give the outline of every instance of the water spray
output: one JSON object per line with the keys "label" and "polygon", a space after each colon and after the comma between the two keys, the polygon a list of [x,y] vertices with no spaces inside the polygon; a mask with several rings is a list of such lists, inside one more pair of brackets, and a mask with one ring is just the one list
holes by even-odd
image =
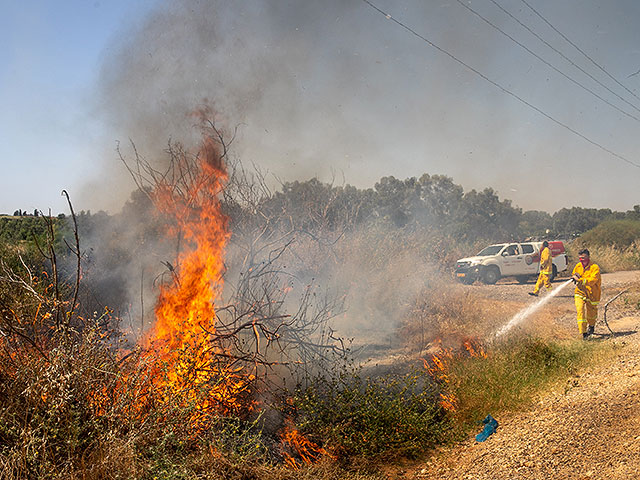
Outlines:
{"label": "water spray", "polygon": [[519,312],[510,320],[496,332],[495,337],[497,338],[503,335],[525,319],[540,309],[568,285],[574,281],[570,279],[551,290],[552,291],[547,294],[534,303],[526,307]]}

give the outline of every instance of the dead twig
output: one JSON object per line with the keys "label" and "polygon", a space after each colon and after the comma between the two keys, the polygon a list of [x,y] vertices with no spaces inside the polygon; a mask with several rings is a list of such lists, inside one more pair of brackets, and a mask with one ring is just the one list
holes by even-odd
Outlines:
{"label": "dead twig", "polygon": [[70,210],[74,226],[74,230],[75,248],[70,248],[76,258],[76,278],[73,297],[69,310],[66,313],[67,322],[68,322],[76,307],[80,287],[81,273],[81,256],[77,220],[68,192],[66,190],[62,190],[62,195],[66,197]]}

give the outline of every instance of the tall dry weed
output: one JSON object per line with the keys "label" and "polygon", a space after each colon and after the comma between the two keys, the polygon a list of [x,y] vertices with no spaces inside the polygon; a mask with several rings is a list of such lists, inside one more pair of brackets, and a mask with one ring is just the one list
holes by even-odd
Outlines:
{"label": "tall dry weed", "polygon": [[481,336],[482,325],[478,321],[478,299],[473,292],[463,292],[447,284],[443,284],[424,289],[411,308],[403,318],[399,329],[399,333],[405,345],[412,350],[420,352],[426,349],[435,341],[447,343],[451,340],[457,343],[460,338]]}
{"label": "tall dry weed", "polygon": [[618,247],[614,245],[588,245],[582,242],[574,242],[567,247],[571,263],[569,269],[577,262],[578,252],[581,248],[589,248],[591,259],[600,266],[603,273],[610,272],[636,270],[640,269],[640,242],[637,241],[626,247]]}

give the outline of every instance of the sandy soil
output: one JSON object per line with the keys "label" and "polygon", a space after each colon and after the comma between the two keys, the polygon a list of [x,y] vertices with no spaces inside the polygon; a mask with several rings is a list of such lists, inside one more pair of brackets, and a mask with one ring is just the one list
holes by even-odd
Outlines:
{"label": "sandy soil", "polygon": [[[438,451],[428,461],[391,474],[390,478],[495,480],[540,479],[568,480],[597,479],[619,480],[640,479],[640,320],[639,299],[640,272],[620,272],[603,275],[603,304],[626,287],[636,287],[609,305],[607,316],[609,325],[618,335],[612,338],[603,322],[603,310],[601,306],[594,341],[612,342],[614,354],[596,366],[587,364],[564,384],[554,386],[550,391],[541,395],[537,402],[524,411],[498,417],[499,429],[485,442],[477,444],[473,436],[461,444]],[[554,336],[578,337],[573,301],[572,288],[568,287],[550,302],[537,317],[519,328],[540,330]],[[509,305],[513,311],[533,301],[526,293],[532,290],[533,283],[522,285],[504,279],[494,286],[476,285],[461,287],[486,300]],[[553,284],[557,286],[565,280],[560,278]],[[505,319],[511,312],[505,311]]]}

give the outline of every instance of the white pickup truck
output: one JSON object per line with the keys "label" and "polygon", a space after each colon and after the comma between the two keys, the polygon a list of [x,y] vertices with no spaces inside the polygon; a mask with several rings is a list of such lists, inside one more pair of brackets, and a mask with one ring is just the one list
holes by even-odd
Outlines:
{"label": "white pickup truck", "polygon": [[[540,251],[542,247],[542,242],[524,242],[520,243],[505,243],[491,245],[485,248],[475,256],[459,259],[456,263],[455,277],[464,284],[470,284],[478,279],[487,284],[495,284],[501,277],[514,277],[521,283],[525,283],[532,277],[538,275],[539,269]],[[562,241],[550,241],[549,246],[552,256],[552,272],[550,280],[554,279],[559,273],[565,271],[568,266],[568,258]]]}

